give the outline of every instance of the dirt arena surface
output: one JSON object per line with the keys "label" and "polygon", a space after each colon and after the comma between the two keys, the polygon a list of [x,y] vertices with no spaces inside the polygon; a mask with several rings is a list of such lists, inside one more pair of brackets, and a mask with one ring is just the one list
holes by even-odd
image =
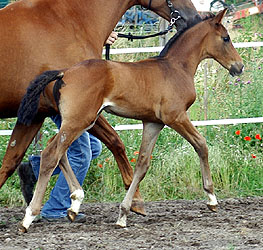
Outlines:
{"label": "dirt arena surface", "polygon": [[17,228],[17,224],[23,217],[25,208],[0,208],[0,249],[10,250],[23,249],[43,249],[47,250],[60,249],[109,249],[113,250],[122,249],[200,249],[215,249],[219,250],[226,249],[263,249],[263,197],[255,197],[251,198],[233,199],[220,200],[218,213],[212,213],[206,207],[205,201],[188,201],[182,200],[172,201],[150,202],[146,203],[146,207],[148,215],[144,217],[131,213],[128,218],[128,227],[125,229],[115,227],[115,222],[118,215],[118,203],[100,203],[82,204],[81,211],[88,215],[87,221],[81,224],[73,223],[49,223],[41,221],[33,223],[26,234],[18,233]]}

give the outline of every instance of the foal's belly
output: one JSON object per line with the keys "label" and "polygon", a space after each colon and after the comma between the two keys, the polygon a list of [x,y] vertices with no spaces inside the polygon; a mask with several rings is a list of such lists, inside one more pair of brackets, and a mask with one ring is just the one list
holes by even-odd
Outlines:
{"label": "foal's belly", "polygon": [[108,106],[103,109],[108,113],[122,117],[127,118],[152,122],[160,122],[160,120],[158,120],[153,110],[141,109],[129,108],[125,107],[115,106],[111,105],[113,106]]}

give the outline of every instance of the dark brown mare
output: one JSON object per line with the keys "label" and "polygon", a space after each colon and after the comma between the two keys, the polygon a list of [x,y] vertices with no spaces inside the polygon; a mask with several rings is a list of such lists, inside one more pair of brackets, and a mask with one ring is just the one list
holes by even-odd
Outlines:
{"label": "dark brown mare", "polygon": [[128,63],[98,60],[88,60],[66,70],[56,71],[47,71],[34,80],[29,87],[18,112],[18,122],[25,124],[30,124],[33,118],[32,113],[37,114],[39,105],[39,113],[46,109],[54,109],[62,115],[62,123],[60,131],[43,151],[41,157],[41,164],[39,177],[33,198],[26,210],[26,214],[19,230],[25,232],[37,214],[39,214],[46,187],[54,168],[59,164],[68,182],[71,192],[72,205],[68,212],[69,219],[74,220],[84,195],[83,191],[76,179],[67,160],[66,150],[75,138],[87,128],[92,127],[102,110],[106,111],[119,116],[142,120],[143,124],[143,137],[132,183],[120,207],[120,212],[117,224],[122,227],[126,226],[127,215],[131,207],[132,199],[140,182],[145,175],[149,166],[151,154],[160,131],[166,125],[178,132],[192,145],[199,156],[204,189],[209,198],[208,207],[215,212],[217,205],[217,201],[214,191],[208,160],[208,151],[205,139],[200,135],[187,116],[187,110],[195,100],[196,96],[194,84],[194,75],[200,61],[206,58],[214,58],[233,75],[241,74],[243,70],[242,60],[233,46],[229,36],[221,22],[226,10],[223,10],[216,16],[200,22],[191,28],[177,34],[170,40],[158,57],[134,63]]}
{"label": "dark brown mare", "polygon": [[[180,11],[181,18],[175,23],[178,28],[183,27],[200,17],[190,0],[73,0],[23,0],[14,3],[0,10],[0,87],[1,91],[0,100],[0,118],[16,117],[18,108],[29,82],[37,75],[46,70],[69,67],[80,61],[92,58],[101,58],[103,46],[107,38],[125,11],[132,6],[138,4],[150,9],[169,21],[173,16],[172,11],[176,10]],[[7,149],[0,172],[0,188],[13,173],[21,161],[32,140],[42,125],[45,116],[39,114],[29,127],[21,124],[16,124]],[[133,171],[126,156],[124,146],[117,134],[101,115],[95,125],[89,132],[99,138],[112,152],[119,166],[126,189],[131,185]],[[143,201],[138,190],[135,195],[134,200],[138,202],[138,208],[135,204],[131,209],[144,215]]]}

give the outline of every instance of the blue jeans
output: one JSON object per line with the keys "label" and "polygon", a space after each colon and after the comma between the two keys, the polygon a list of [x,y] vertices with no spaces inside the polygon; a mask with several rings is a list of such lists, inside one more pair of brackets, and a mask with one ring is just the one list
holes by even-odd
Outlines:
{"label": "blue jeans", "polygon": [[[101,152],[102,147],[100,141],[95,137],[91,135],[86,132],[84,132],[79,138],[74,141],[68,149],[67,153],[68,159],[73,171],[75,175],[81,186],[82,185],[90,165],[90,161],[98,156]],[[42,208],[41,213],[42,217],[53,218],[59,218],[67,216],[67,209],[71,206],[70,191],[68,185],[64,176],[62,172],[57,166],[52,175],[59,174],[59,176],[55,185],[51,192],[49,199]],[[36,178],[38,178],[40,165],[40,156],[30,156],[29,159],[31,163]],[[52,119],[60,129],[61,123],[61,118],[58,114],[57,116],[52,117]]]}

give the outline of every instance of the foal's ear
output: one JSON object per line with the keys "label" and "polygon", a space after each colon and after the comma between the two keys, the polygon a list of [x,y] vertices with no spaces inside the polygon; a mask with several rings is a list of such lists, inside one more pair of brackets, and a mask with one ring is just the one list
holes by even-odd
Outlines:
{"label": "foal's ear", "polygon": [[221,11],[214,17],[213,21],[217,24],[221,24],[222,20],[226,13],[227,12],[227,8],[225,8],[225,9]]}

